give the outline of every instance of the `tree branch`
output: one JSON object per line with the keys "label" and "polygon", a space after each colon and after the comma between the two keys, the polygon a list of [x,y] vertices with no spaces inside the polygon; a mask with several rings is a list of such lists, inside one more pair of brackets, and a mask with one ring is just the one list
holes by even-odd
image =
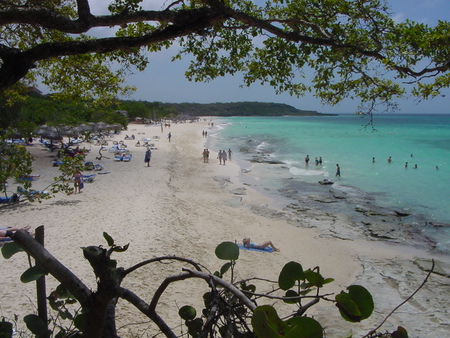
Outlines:
{"label": "tree branch", "polygon": [[28,233],[24,230],[21,230],[14,233],[12,239],[30,255],[49,273],[68,289],[83,306],[89,298],[92,293],[85,284],[76,276],[52,255]]}
{"label": "tree branch", "polygon": [[196,270],[200,271],[202,270],[199,264],[189,259],[184,258],[175,256],[161,256],[163,257],[158,257],[141,262],[129,268],[124,270],[122,274],[123,276],[124,277],[134,271],[143,266],[156,262],[161,262],[165,260],[179,261],[183,262],[188,263],[194,266]]}
{"label": "tree branch", "polygon": [[412,299],[415,294],[425,285],[428,279],[433,271],[435,266],[435,262],[433,258],[432,260],[432,267],[423,281],[415,291],[408,297],[391,311],[383,320],[379,325],[368,333],[362,338],[370,337],[381,327],[392,314],[411,299]]}

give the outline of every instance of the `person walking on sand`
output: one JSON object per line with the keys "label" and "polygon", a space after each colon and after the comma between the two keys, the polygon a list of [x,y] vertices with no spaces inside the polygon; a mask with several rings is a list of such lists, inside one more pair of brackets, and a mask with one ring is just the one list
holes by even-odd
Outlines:
{"label": "person walking on sand", "polygon": [[227,152],[224,150],[222,150],[222,157],[223,165],[225,165],[227,158]]}
{"label": "person walking on sand", "polygon": [[172,135],[170,131],[168,134],[168,139],[170,143],[171,141],[171,139]]}
{"label": "person walking on sand", "polygon": [[219,163],[221,166],[223,158],[222,151],[223,150],[219,150],[218,157],[217,158],[219,159]]}
{"label": "person walking on sand", "polygon": [[339,165],[340,164],[336,164],[336,175],[334,176],[339,177],[341,177],[341,169]]}
{"label": "person walking on sand", "polygon": [[204,163],[208,163],[209,152],[208,149],[204,149],[203,153],[202,154],[204,162]]}
{"label": "person walking on sand", "polygon": [[78,193],[81,193],[82,185],[83,183],[82,178],[82,174],[80,170],[78,168],[77,170],[73,176],[74,180],[74,192],[75,194],[78,190]]}
{"label": "person walking on sand", "polygon": [[149,147],[148,147],[145,153],[145,155],[144,162],[147,163],[147,167],[151,167],[150,166],[151,157],[152,153]]}

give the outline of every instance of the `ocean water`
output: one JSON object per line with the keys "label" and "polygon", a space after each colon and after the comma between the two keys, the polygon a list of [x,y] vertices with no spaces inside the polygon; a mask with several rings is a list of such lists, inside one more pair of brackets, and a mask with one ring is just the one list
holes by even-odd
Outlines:
{"label": "ocean water", "polygon": [[[270,160],[283,162],[287,169],[282,172],[272,169],[270,164],[258,174],[263,182],[272,189],[282,188],[283,182],[287,175],[292,179],[304,182],[316,183],[324,178],[334,181],[339,185],[355,187],[371,195],[378,205],[404,211],[411,214],[410,221],[438,243],[438,249],[450,253],[450,151],[450,115],[387,115],[375,115],[373,126],[367,126],[369,120],[352,115],[309,117],[234,117],[221,119],[213,135],[216,149],[233,149],[233,160],[238,160],[242,167],[251,167],[250,159],[260,156]],[[341,178],[335,178],[336,163],[341,167]],[[322,157],[322,165],[315,166],[315,157]],[[304,159],[307,154],[311,158],[308,166]],[[434,226],[423,226],[431,221]],[[386,161],[390,156],[393,162]]]}

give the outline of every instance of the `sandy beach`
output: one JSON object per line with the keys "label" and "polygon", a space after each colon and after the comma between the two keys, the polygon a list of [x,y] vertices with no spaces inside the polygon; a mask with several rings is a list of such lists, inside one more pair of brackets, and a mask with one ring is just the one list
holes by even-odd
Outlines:
{"label": "sandy beach", "polygon": [[[397,305],[415,291],[425,277],[433,257],[437,263],[437,270],[422,290],[387,321],[383,329],[392,331],[398,326],[404,326],[412,337],[446,337],[450,331],[449,307],[450,293],[450,258],[421,248],[374,240],[355,235],[347,225],[352,221],[343,215],[335,214],[331,217],[309,211],[301,217],[294,217],[287,210],[277,209],[269,197],[241,180],[241,168],[231,160],[224,166],[218,163],[216,149],[212,146],[209,163],[203,163],[202,152],[207,139],[202,136],[202,131],[211,128],[205,120],[195,123],[173,124],[162,132],[160,127],[130,124],[127,130],[110,140],[123,141],[132,154],[131,162],[115,162],[112,153],[102,152],[107,158],[97,159],[99,146],[80,144],[91,150],[85,159],[104,166],[103,174],[97,174],[93,183],[86,183],[82,193],[68,196],[60,194],[41,203],[23,202],[17,205],[0,209],[2,227],[45,226],[45,247],[92,289],[96,287],[94,275],[80,248],[89,245],[106,245],[103,231],[113,237],[118,245],[130,244],[128,251],[115,255],[119,265],[126,268],[146,259],[160,256],[173,255],[189,258],[215,271],[224,263],[214,256],[215,246],[224,241],[240,241],[248,236],[255,242],[270,240],[282,251],[271,253],[241,251],[237,266],[238,278],[261,277],[276,280],[283,265],[290,261],[297,261],[306,269],[319,266],[322,275],[336,279],[323,291],[337,293],[353,283],[363,285],[374,295],[375,313],[368,320],[356,325],[344,322],[335,306],[328,302],[321,302],[310,312],[324,326],[329,337],[340,337],[352,330],[357,337],[370,331]],[[35,311],[34,283],[22,284],[18,278],[29,264],[24,254],[2,260],[0,316],[11,318],[16,314],[22,316]],[[176,313],[182,305],[195,305],[199,311],[206,286],[203,281],[177,282],[170,288],[157,308],[161,316],[173,327],[181,324]],[[149,302],[154,291],[165,277],[181,273],[182,264],[155,264],[139,269],[124,280],[123,285]],[[131,306],[120,300],[117,309],[119,335],[126,337],[136,336],[149,337],[157,332],[156,326]],[[29,148],[35,159],[32,173],[41,177],[32,184],[35,190],[45,189],[58,174],[58,168],[52,166],[53,154],[36,145]],[[151,168],[144,164],[145,148],[134,146],[138,139],[156,137],[154,141],[156,149],[152,151]],[[287,308],[283,303],[268,300],[266,304],[275,304],[282,314]],[[48,291],[58,285],[50,276],[47,280]],[[136,136],[136,140],[123,140],[126,134]],[[167,137],[169,130],[173,135],[170,143]]]}

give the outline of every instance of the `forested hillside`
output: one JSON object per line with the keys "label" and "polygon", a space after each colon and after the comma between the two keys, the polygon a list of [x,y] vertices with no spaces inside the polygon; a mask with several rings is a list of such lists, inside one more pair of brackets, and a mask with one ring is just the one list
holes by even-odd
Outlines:
{"label": "forested hillside", "polygon": [[212,103],[208,104],[190,103],[172,103],[168,105],[172,106],[180,114],[184,114],[194,116],[282,116],[286,115],[297,116],[312,116],[325,115],[327,114],[322,114],[316,111],[298,109],[286,104],[276,103],[252,102],[236,102],[232,103]]}

